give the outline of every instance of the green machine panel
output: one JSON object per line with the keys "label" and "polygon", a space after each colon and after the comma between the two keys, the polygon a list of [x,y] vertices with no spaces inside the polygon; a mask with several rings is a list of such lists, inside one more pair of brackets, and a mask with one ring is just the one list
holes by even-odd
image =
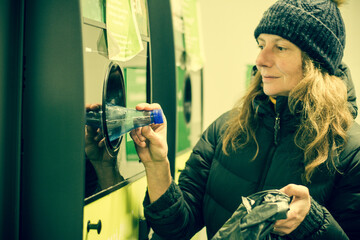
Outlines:
{"label": "green machine panel", "polygon": [[23,65],[22,63],[23,55],[23,32],[24,16],[23,1],[18,1],[15,3],[11,0],[1,1],[0,14],[0,90],[0,129],[0,200],[0,239],[19,239],[19,219],[20,205],[19,207],[20,195],[21,143],[21,113]]}
{"label": "green machine panel", "polygon": [[171,0],[173,20],[174,32],[175,58],[176,60],[176,94],[177,108],[176,151],[178,155],[189,151],[195,144],[198,140],[202,132],[202,111],[203,100],[202,87],[203,83],[202,66],[199,55],[199,37],[196,6],[197,6],[197,0]]}
{"label": "green machine panel", "polygon": [[[127,99],[127,108],[135,108],[136,105],[140,103],[146,102],[147,97],[146,78],[147,75],[146,68],[126,68],[124,72],[125,72],[126,86],[126,91],[132,94],[128,94]],[[128,133],[126,136],[126,153],[128,161],[134,161],[138,162],[139,159],[133,142]]]}
{"label": "green machine panel", "polygon": [[178,114],[177,118],[178,122],[177,131],[178,135],[177,140],[177,151],[178,153],[191,147],[191,141],[190,137],[191,129],[190,120],[191,122],[192,109],[191,102],[192,98],[191,87],[191,80],[187,75],[187,71],[177,66],[177,112]]}
{"label": "green machine panel", "polygon": [[[22,58],[23,66],[21,113],[21,170],[20,175],[21,189],[20,210],[19,238],[3,238],[1,239],[81,239],[82,235],[84,194],[84,117],[83,52],[82,45],[80,1],[59,1],[33,0],[23,2],[24,15],[23,54]],[[15,31],[15,20],[11,25],[10,31]],[[15,5],[21,1],[10,1]],[[13,16],[23,17],[13,12]]]}

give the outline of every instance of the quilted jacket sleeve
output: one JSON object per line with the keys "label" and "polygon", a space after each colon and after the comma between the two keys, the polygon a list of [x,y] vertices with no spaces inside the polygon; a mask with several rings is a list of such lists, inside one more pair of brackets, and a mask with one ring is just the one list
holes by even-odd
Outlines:
{"label": "quilted jacket sleeve", "polygon": [[179,178],[179,185],[173,182],[167,191],[156,201],[150,204],[148,196],[145,197],[144,204],[144,209],[145,217],[155,233],[164,239],[189,239],[204,226],[202,214],[202,205],[208,176],[216,145],[219,140],[218,137],[220,129],[224,121],[224,114],[212,124],[209,127],[204,133],[194,148],[192,153],[186,165]]}

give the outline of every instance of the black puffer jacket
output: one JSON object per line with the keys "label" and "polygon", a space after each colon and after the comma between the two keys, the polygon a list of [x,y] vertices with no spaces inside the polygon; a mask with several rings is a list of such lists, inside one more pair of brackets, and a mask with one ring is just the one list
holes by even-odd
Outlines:
{"label": "black puffer jacket", "polygon": [[[222,151],[222,141],[223,127],[230,114],[226,112],[212,124],[204,133],[194,149],[179,180],[179,185],[173,183],[165,194],[151,205],[147,196],[144,201],[146,218],[156,233],[165,239],[189,239],[205,225],[209,239],[214,235],[237,208],[241,202],[241,196],[247,196],[258,191],[270,189],[279,189],[290,183],[302,184],[301,177],[304,167],[302,151],[296,147],[293,140],[298,118],[290,114],[286,97],[277,97],[276,111],[266,95],[256,98],[254,106],[259,108],[259,118],[262,123],[257,132],[257,137],[260,147],[258,156],[255,161],[250,161],[254,155],[256,147],[250,146],[236,152],[230,152],[229,156],[224,155]],[[310,212],[299,227],[285,238],[294,239],[360,239],[360,126],[355,122],[348,133],[349,138],[345,150],[338,155],[338,168],[343,174],[336,173],[330,174],[325,166],[321,166],[314,174],[312,178],[312,183],[308,185],[312,199]],[[355,117],[357,113],[354,91],[350,81],[349,86],[349,103]],[[345,81],[351,80],[345,66],[342,66],[338,73]]]}

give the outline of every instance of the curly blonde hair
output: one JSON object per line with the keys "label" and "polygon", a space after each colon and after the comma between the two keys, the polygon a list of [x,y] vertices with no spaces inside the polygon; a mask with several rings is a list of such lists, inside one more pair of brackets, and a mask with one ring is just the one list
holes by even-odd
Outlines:
{"label": "curly blonde hair", "polygon": [[[291,113],[301,116],[301,123],[298,127],[294,139],[295,144],[304,151],[305,170],[303,176],[304,183],[309,183],[312,175],[317,167],[325,162],[328,168],[337,170],[335,163],[334,154],[338,151],[340,151],[346,142],[347,135],[346,133],[353,121],[353,118],[347,105],[347,90],[346,86],[342,80],[336,76],[330,75],[317,63],[312,60],[303,52],[303,79],[289,93],[288,103]],[[246,94],[235,106],[232,111],[231,116],[227,123],[223,141],[223,150],[226,155],[229,148],[235,150],[246,147],[250,142],[254,142],[258,148],[252,160],[257,157],[259,150],[259,145],[256,138],[256,132],[259,122],[257,119],[257,110],[253,106],[253,102],[256,97],[263,94],[261,75],[258,71],[254,77],[250,86]]]}

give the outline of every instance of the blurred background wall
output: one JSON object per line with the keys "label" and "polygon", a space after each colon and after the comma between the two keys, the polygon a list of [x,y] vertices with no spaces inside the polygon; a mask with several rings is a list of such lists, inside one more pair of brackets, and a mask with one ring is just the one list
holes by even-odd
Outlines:
{"label": "blurred background wall", "polygon": [[[258,53],[257,45],[253,35],[254,30],[261,18],[263,13],[276,0],[255,0],[249,1],[227,0],[223,1],[213,0],[199,0],[200,6],[200,15],[205,59],[204,74],[204,129],[221,114],[231,108],[244,92],[246,79],[246,68],[248,64],[254,64]],[[360,93],[360,28],[358,23],[360,22],[360,1],[356,0],[348,0],[346,4],[340,7],[345,22],[347,34],[347,40],[344,59],[351,69],[358,96]],[[359,116],[356,121],[360,122]]]}

